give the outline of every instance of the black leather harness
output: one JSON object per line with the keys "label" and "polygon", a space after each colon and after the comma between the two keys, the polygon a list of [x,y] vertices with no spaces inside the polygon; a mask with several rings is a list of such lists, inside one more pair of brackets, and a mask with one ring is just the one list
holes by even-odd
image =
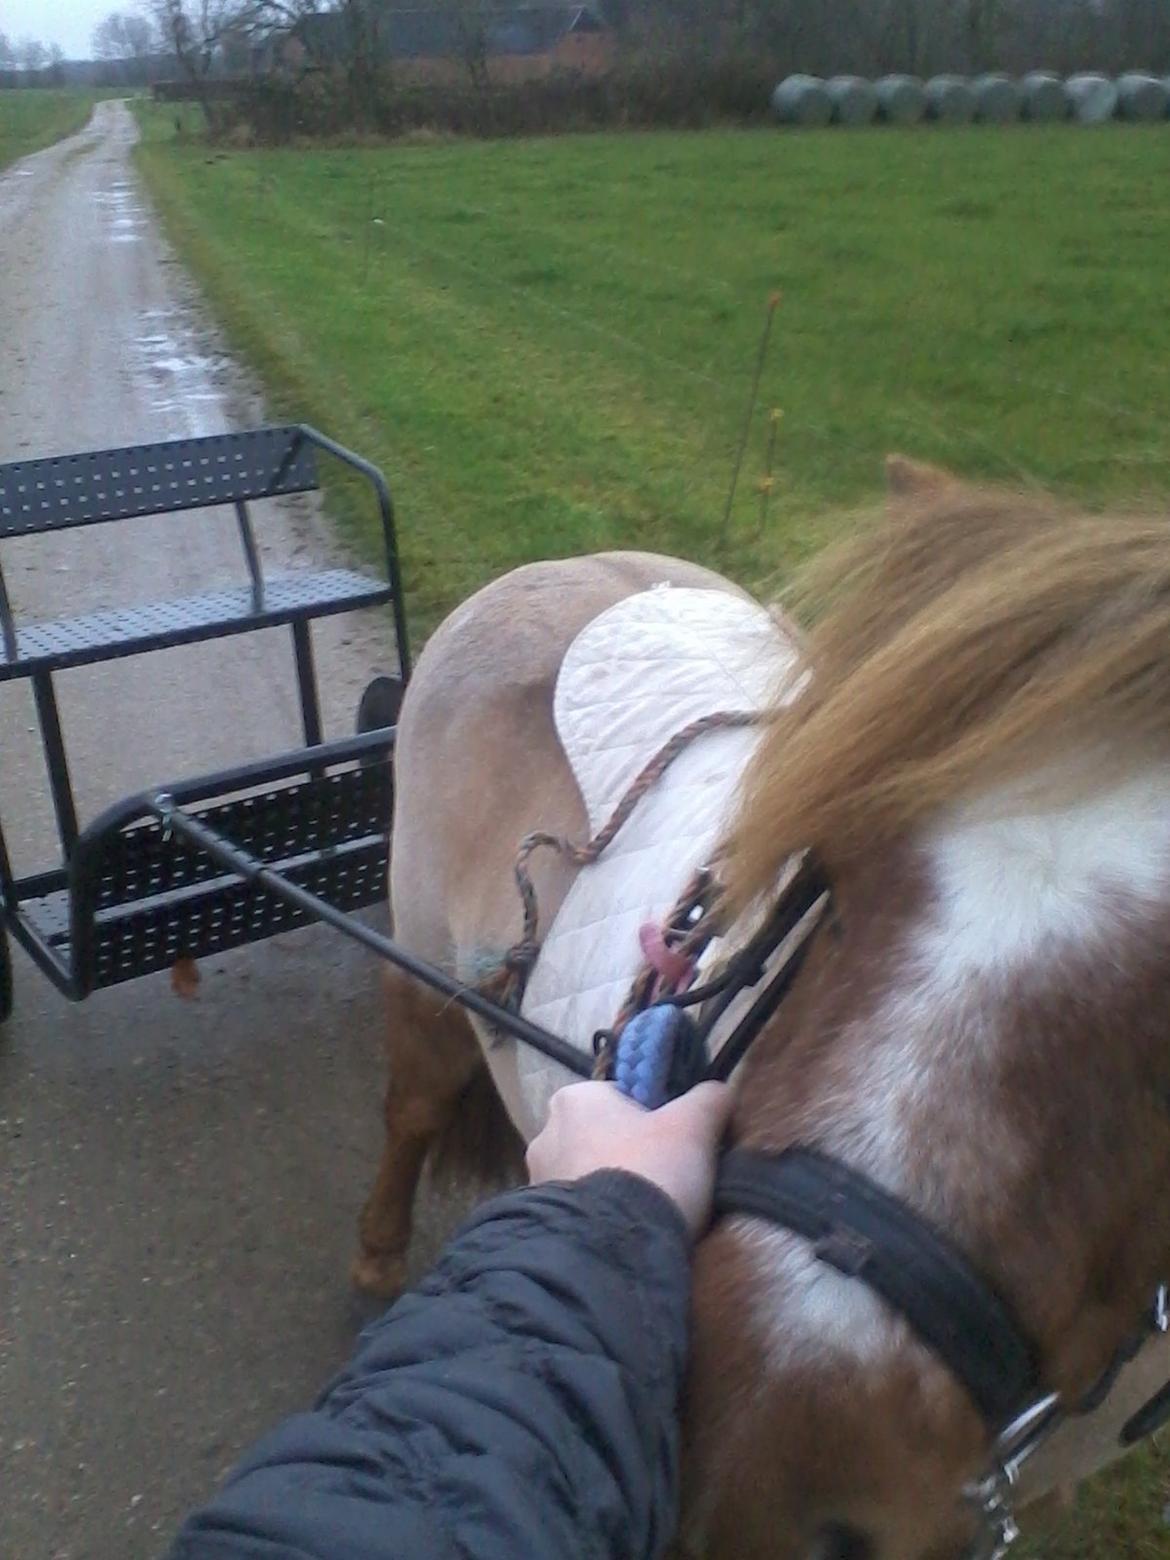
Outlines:
{"label": "black leather harness", "polygon": [[880,1295],[961,1382],[995,1434],[1037,1397],[1041,1388],[1036,1351],[1002,1299],[943,1234],[866,1177],[815,1149],[795,1146],[775,1155],[737,1147],[725,1153],[716,1178],[715,1209],[718,1215],[747,1214],[807,1237],[817,1258]]}
{"label": "black leather harness", "polygon": [[[1096,1384],[1079,1402],[1067,1404],[1043,1385],[1039,1352],[1008,1304],[945,1233],[871,1179],[814,1146],[800,1144],[773,1153],[739,1146],[724,1152],[717,1173],[714,1200],[715,1217],[752,1216],[809,1240],[813,1256],[876,1293],[965,1388],[992,1435],[990,1470],[963,1491],[978,1525],[968,1560],[1000,1560],[1019,1532],[1012,1513],[1012,1498],[1020,1469],[1068,1416],[1093,1412],[1103,1404],[1123,1368],[1152,1334],[1170,1329],[1166,1285],[1160,1286],[1153,1306],[1132,1337],[1125,1340]],[[803,937],[778,970],[770,972],[763,990],[730,1039],[735,1062],[739,1061],[791,985],[819,922],[810,920]],[[828,887],[807,859],[770,917],[768,927],[789,936]],[[1169,1383],[1126,1422],[1119,1439],[1130,1445],[1170,1420]],[[763,967],[779,939],[744,961],[738,976],[763,980]],[[723,1048],[705,1075],[727,1077]]]}

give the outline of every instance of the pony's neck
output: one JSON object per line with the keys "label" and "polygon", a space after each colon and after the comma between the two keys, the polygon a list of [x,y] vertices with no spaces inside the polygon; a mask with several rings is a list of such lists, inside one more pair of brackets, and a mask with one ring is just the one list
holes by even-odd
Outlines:
{"label": "pony's neck", "polygon": [[1151,763],[1090,791],[1045,804],[1044,797],[1068,788],[1076,778],[1053,769],[1013,786],[1002,787],[954,810],[925,836],[924,847],[932,892],[929,912],[914,933],[915,959],[923,995],[944,998],[972,978],[1007,973],[1112,941],[1135,915],[1148,914],[1170,898],[1170,766]]}
{"label": "pony's neck", "polygon": [[[749,1060],[736,1123],[745,1144],[773,1148],[800,1141],[820,1146],[904,1198],[960,1242],[977,1266],[1002,1276],[1012,1297],[1040,1294],[1039,1307],[1067,1306],[1070,1327],[1081,1293],[1118,1291],[1120,1312],[1139,1304],[1160,1273],[1165,1220],[1149,1220],[1135,1189],[1155,1186],[1170,1157],[1170,1127],[1163,1087],[1170,1070],[1164,1015],[1170,1005],[1170,767],[1149,764],[1088,793],[1045,807],[1035,784],[999,790],[955,809],[916,840],[874,859],[841,893],[840,938],[821,941],[779,1044]],[[772,1307],[785,1287],[808,1292],[808,1339],[821,1338],[835,1315],[841,1348],[864,1352],[886,1335],[881,1308],[860,1286],[835,1283],[785,1232],[754,1225],[750,1234]],[[776,1335],[777,1358],[799,1346]],[[1063,1287],[1052,1297],[1052,1270],[1060,1270]]]}
{"label": "pony's neck", "polygon": [[897,1191],[925,1190],[936,1175],[940,1216],[969,1177],[985,1179],[992,1160],[1008,1175],[1029,1149],[1006,1075],[1029,1076],[1029,1087],[1042,1088],[1046,1069],[1099,1071],[1098,1058],[1078,1056],[1108,1043],[1121,1057],[1137,987],[1158,1003],[1170,978],[1170,766],[1149,762],[1086,792],[1045,774],[991,791],[952,810],[888,860],[875,861],[843,895],[843,937],[799,1022],[800,1033],[770,1079],[761,1078],[760,1104],[746,1113],[763,1131],[819,1141]]}

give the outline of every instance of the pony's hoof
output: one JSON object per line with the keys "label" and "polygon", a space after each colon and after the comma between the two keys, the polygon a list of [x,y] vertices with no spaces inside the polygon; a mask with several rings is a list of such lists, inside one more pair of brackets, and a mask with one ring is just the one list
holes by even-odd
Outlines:
{"label": "pony's hoof", "polygon": [[350,1278],[353,1285],[363,1292],[379,1298],[388,1300],[396,1298],[406,1286],[406,1263],[403,1255],[385,1254],[362,1251],[353,1260],[350,1270]]}

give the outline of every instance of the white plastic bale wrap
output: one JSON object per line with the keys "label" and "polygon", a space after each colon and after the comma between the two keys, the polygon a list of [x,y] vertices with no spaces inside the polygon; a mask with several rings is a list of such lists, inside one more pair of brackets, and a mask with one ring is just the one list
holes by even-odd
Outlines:
{"label": "white plastic bale wrap", "polygon": [[1100,124],[1112,119],[1117,109],[1118,95],[1116,84],[1107,77],[1093,73],[1083,73],[1069,77],[1066,82],[1066,89],[1072,108],[1073,117],[1083,124]]}
{"label": "white plastic bale wrap", "polygon": [[924,91],[928,117],[941,123],[954,124],[968,124],[974,119],[976,106],[974,93],[969,82],[964,77],[948,74],[942,74],[929,79],[925,84]]}
{"label": "white plastic bale wrap", "polygon": [[848,75],[831,77],[826,83],[826,90],[832,103],[834,123],[851,126],[870,124],[876,117],[878,109],[878,98],[873,83],[861,77]]}
{"label": "white plastic bale wrap", "polygon": [[1016,82],[1004,75],[996,73],[988,73],[975,78],[972,84],[976,105],[976,117],[980,122],[1001,124],[1013,122],[1020,117],[1021,103],[1021,94]]}
{"label": "white plastic bale wrap", "polygon": [[828,125],[833,115],[833,104],[822,78],[800,74],[795,74],[783,79],[772,92],[771,105],[778,119],[783,123],[802,126],[817,127]]}
{"label": "white plastic bale wrap", "polygon": [[892,124],[915,124],[923,119],[926,109],[926,99],[923,84],[917,77],[901,74],[892,74],[880,78],[874,83],[881,117]]}
{"label": "white plastic bale wrap", "polygon": [[1120,117],[1133,121],[1155,121],[1166,117],[1168,97],[1166,85],[1160,78],[1137,72],[1122,74],[1117,80],[1118,110]]}
{"label": "white plastic bale wrap", "polygon": [[1021,80],[1020,85],[1023,118],[1033,122],[1056,122],[1065,120],[1069,114],[1069,98],[1063,81],[1053,73],[1037,71],[1026,74]]}

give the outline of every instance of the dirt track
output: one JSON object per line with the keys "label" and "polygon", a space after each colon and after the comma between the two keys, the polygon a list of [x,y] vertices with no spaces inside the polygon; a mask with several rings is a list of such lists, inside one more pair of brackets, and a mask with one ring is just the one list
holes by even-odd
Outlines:
{"label": "dirt track", "polygon": [[[199,999],[182,1003],[159,976],[69,1005],[17,954],[15,1015],[0,1037],[0,1549],[6,1560],[133,1560],[158,1554],[182,1512],[205,1495],[245,1443],[283,1413],[305,1405],[345,1352],[363,1311],[344,1280],[356,1213],[377,1152],[379,1076],[377,975],[364,955],[315,928],[204,965]],[[135,126],[124,105],[103,103],[86,131],[0,175],[0,460],[211,432],[264,421],[262,405],[201,314],[191,286],[160,237],[130,162]],[[63,714],[83,823],[101,806],[140,786],[298,745],[299,737],[289,634],[278,631],[83,669],[59,679]],[[197,513],[3,544],[14,608],[26,620],[192,592],[220,579],[241,580],[242,565],[231,513]],[[50,864],[54,838],[29,697],[9,684],[0,690],[0,810],[18,869]],[[327,622],[316,639],[328,735],[350,731],[361,686],[392,663],[389,638],[378,618]],[[313,507],[299,501],[257,516],[265,561],[299,565],[335,551]],[[451,1211],[433,1210],[436,1233]]]}

